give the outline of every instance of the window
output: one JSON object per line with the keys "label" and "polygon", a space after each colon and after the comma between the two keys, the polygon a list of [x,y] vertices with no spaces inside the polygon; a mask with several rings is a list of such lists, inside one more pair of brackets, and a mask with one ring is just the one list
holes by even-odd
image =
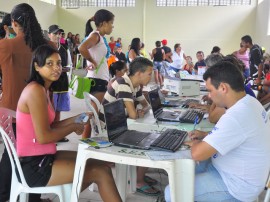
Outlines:
{"label": "window", "polygon": [[39,0],[50,4],[56,5],[56,0]]}
{"label": "window", "polygon": [[62,7],[71,8],[88,7],[135,7],[135,1],[137,0],[63,0],[61,1],[61,5]]}
{"label": "window", "polygon": [[226,6],[243,5],[251,5],[251,0],[156,0],[156,5],[159,6],[180,6]]}

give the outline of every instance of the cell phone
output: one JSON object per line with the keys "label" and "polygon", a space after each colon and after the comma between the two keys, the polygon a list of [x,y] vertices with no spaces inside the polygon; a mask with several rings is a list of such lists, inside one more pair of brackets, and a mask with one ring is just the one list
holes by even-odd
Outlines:
{"label": "cell phone", "polygon": [[87,123],[88,119],[89,121],[89,116],[87,115],[83,117],[82,121],[83,123]]}

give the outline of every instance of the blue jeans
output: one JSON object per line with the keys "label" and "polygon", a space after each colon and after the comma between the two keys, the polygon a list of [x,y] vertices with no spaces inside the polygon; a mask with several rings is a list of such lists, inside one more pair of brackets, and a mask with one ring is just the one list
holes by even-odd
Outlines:
{"label": "blue jeans", "polygon": [[[195,170],[195,201],[199,201],[212,202],[216,202],[220,201],[225,202],[240,202],[232,196],[230,194],[220,175],[213,165],[212,164],[211,160],[206,160],[208,161],[204,161],[197,164]],[[170,196],[170,191],[169,184],[165,189],[165,198],[166,202],[170,202],[171,201]]]}
{"label": "blue jeans", "polygon": [[246,78],[250,77],[250,69],[245,69],[244,72],[244,77]]}

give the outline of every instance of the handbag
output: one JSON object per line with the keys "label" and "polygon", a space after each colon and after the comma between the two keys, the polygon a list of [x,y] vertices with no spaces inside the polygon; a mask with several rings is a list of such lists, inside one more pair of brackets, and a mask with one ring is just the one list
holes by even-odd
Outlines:
{"label": "handbag", "polygon": [[91,89],[92,88],[90,87],[95,85],[95,81],[93,79],[85,77],[87,74],[87,70],[83,69],[78,69],[80,68],[83,61],[83,57],[81,56],[76,65],[75,69],[72,73],[72,78],[70,82],[69,86],[71,89],[71,94],[75,96],[77,98],[82,99],[84,98],[83,94],[84,92],[88,92],[89,93]]}

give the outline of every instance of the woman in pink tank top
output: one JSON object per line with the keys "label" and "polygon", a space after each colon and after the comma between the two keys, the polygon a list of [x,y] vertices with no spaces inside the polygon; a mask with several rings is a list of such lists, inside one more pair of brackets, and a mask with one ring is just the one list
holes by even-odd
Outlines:
{"label": "woman in pink tank top", "polygon": [[[57,84],[59,78],[62,70],[61,62],[61,58],[57,50],[48,45],[42,45],[37,48],[33,55],[30,79],[28,80],[28,84],[24,89],[20,97],[17,107],[17,148],[24,174],[28,185],[33,187],[38,186],[50,186],[64,184],[73,182],[73,178],[77,153],[74,151],[56,151],[56,142],[73,132],[79,135],[83,132],[85,122],[83,121],[85,117],[91,117],[90,113],[85,113],[63,120],[57,122],[53,122],[55,114],[51,104],[49,95]],[[121,199],[118,192],[110,169],[105,163],[95,160],[89,160],[86,165],[82,190],[88,187],[91,181],[98,185],[102,200],[109,202],[119,202]]]}
{"label": "woman in pink tank top", "polygon": [[250,76],[249,61],[249,52],[240,42],[240,48],[239,50],[234,52],[233,55],[234,55],[245,64],[245,69],[244,74],[245,78],[248,78]]}

